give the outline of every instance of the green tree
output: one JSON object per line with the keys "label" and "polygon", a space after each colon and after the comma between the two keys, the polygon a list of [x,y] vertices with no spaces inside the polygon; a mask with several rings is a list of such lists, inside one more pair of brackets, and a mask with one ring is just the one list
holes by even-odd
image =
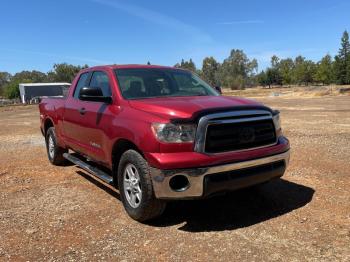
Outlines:
{"label": "green tree", "polygon": [[306,84],[307,85],[311,84],[315,82],[314,77],[316,70],[317,67],[316,66],[315,62],[311,60],[307,60],[306,63],[306,71],[304,80]]}
{"label": "green tree", "polygon": [[250,86],[256,85],[256,76],[258,72],[258,63],[256,59],[253,59],[249,61],[248,66],[248,71],[247,73],[248,77],[245,82],[246,82],[247,85]]}
{"label": "green tree", "polygon": [[334,64],[335,74],[336,80],[338,84],[349,84],[350,82],[350,48],[349,35],[347,31],[345,31],[341,39],[341,48],[340,48],[337,56],[335,56],[335,60]]}
{"label": "green tree", "polygon": [[328,85],[329,84],[333,81],[333,69],[332,65],[333,65],[332,57],[328,54],[322,58],[320,62],[317,63],[316,69],[314,77],[315,81],[320,83]]}
{"label": "green tree", "polygon": [[15,74],[7,84],[5,84],[4,89],[4,93],[6,97],[10,99],[14,99],[19,97],[19,84],[22,83],[35,83],[46,82],[47,80],[47,76],[45,73],[38,71],[34,70],[32,71],[22,71]]}
{"label": "green tree", "polygon": [[206,80],[210,85],[214,86],[218,84],[217,77],[217,72],[219,67],[219,63],[212,57],[206,57],[205,59],[204,57],[202,68],[201,75],[205,81]]}
{"label": "green tree", "polygon": [[271,67],[274,68],[278,68],[280,61],[280,59],[275,55],[274,54],[271,58]]}
{"label": "green tree", "polygon": [[12,77],[12,81],[29,81],[35,83],[39,83],[46,82],[47,80],[47,76],[45,73],[35,70],[31,71],[22,71],[17,73]]}
{"label": "green tree", "polygon": [[88,65],[79,66],[81,65],[77,66],[65,63],[60,63],[62,64],[54,64],[53,69],[53,70],[48,73],[48,80],[51,82],[66,82],[71,83],[78,72],[83,69],[88,67]]}
{"label": "green tree", "polygon": [[[271,58],[271,67],[268,73],[269,77],[269,83],[270,81],[269,88],[271,84],[277,85],[281,85],[283,84],[282,80],[282,76],[280,70],[280,62],[281,60],[275,55],[274,54]],[[271,81],[273,82],[270,82]]]}
{"label": "green tree", "polygon": [[264,87],[269,84],[268,83],[267,75],[263,69],[256,77],[257,79],[257,83],[262,86]]}
{"label": "green tree", "polygon": [[280,66],[281,64],[281,60],[275,55],[274,54],[271,58],[271,67],[270,67],[265,70],[267,71],[263,73],[266,75],[261,75],[260,77],[262,82],[265,82],[265,85],[268,85],[270,89],[271,87],[271,85],[282,85],[282,79]]}
{"label": "green tree", "polygon": [[4,94],[4,91],[5,87],[10,81],[12,77],[12,75],[10,73],[6,72],[0,72],[0,96]]}
{"label": "green tree", "polygon": [[5,84],[5,89],[4,94],[5,92],[5,97],[9,99],[15,99],[20,97],[19,86],[20,83],[29,83],[33,82],[32,80],[28,79],[12,79],[6,86]]}
{"label": "green tree", "polygon": [[278,70],[275,68],[267,68],[266,71],[266,83],[271,89],[271,85],[280,85],[281,81],[281,79]]}
{"label": "green tree", "polygon": [[291,85],[293,80],[293,75],[294,63],[292,59],[291,58],[288,58],[280,60],[278,68],[279,68],[279,73],[281,77],[282,84],[285,85]]}
{"label": "green tree", "polygon": [[314,62],[310,60],[306,60],[305,57],[299,56],[295,58],[295,63],[294,61],[295,66],[293,76],[294,81],[299,85],[305,84],[306,85],[310,84],[310,83],[314,82],[313,76],[315,75],[316,67]]}
{"label": "green tree", "polygon": [[234,89],[242,89],[246,86],[250,84],[251,80],[254,78],[257,71],[258,65],[256,59],[250,60],[242,50],[232,49],[229,57],[225,59],[219,68],[218,73],[218,77],[223,87]]}
{"label": "green tree", "polygon": [[186,60],[182,59],[180,65],[179,63],[175,64],[175,67],[184,69],[189,70],[193,72],[196,72],[196,68],[195,64],[192,60],[191,58],[189,61],[184,61]]}
{"label": "green tree", "polygon": [[270,86],[276,82],[276,71],[274,69],[270,68],[269,67],[266,71],[266,80],[267,84],[269,87],[270,88],[272,87]]}

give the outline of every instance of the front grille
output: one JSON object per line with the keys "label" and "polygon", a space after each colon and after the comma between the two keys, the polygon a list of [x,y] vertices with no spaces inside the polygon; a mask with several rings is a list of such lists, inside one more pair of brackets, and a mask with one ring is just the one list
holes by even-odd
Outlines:
{"label": "front grille", "polygon": [[274,125],[272,119],[266,119],[262,120],[259,120],[244,122],[224,123],[216,124],[208,124],[205,143],[205,152],[210,153],[216,153],[230,151],[242,150],[265,146],[270,145],[276,142],[276,137]]}

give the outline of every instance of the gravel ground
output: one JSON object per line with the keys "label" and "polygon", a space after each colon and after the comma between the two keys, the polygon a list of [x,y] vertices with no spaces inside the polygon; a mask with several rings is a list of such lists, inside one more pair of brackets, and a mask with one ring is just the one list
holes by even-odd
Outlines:
{"label": "gravel ground", "polygon": [[190,260],[251,261],[350,261],[350,96],[314,98],[284,98],[280,97],[258,98],[265,103],[281,110],[284,132],[291,139],[292,153],[290,165],[283,179],[272,182],[258,189],[246,189],[207,200],[174,202],[169,205],[163,217],[148,224],[141,224],[130,219],[123,210],[118,191],[95,180],[75,166],[57,167],[50,165],[47,159],[42,136],[39,130],[39,117],[37,106],[0,107],[0,260],[31,261],[141,260],[178,261]]}

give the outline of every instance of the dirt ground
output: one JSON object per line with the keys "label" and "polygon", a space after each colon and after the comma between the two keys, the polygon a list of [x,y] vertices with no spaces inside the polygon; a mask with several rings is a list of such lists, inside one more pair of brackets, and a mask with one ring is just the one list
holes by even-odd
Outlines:
{"label": "dirt ground", "polygon": [[260,101],[281,111],[284,131],[291,141],[292,153],[290,165],[283,179],[272,182],[258,189],[247,189],[207,200],[174,202],[169,205],[163,217],[148,224],[141,224],[130,219],[123,210],[118,191],[95,180],[75,166],[57,167],[50,165],[47,159],[42,136],[39,130],[39,117],[37,106],[1,107],[0,113],[0,260],[33,261],[137,260],[184,261],[188,260],[253,261],[350,261],[350,96],[304,98],[259,97]]}

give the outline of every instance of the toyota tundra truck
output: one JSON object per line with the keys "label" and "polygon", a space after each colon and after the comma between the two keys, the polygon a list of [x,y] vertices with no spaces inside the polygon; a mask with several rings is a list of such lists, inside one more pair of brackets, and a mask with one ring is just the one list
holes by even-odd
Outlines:
{"label": "toyota tundra truck", "polygon": [[165,208],[167,202],[172,200],[204,198],[234,190],[264,183],[283,175],[289,162],[289,142],[282,132],[279,112],[252,100],[236,97],[224,96],[192,72],[178,68],[147,65],[112,65],[87,68],[78,73],[65,97],[45,97],[39,103],[41,130],[45,138],[48,158],[53,165],[64,165],[68,160],[104,182],[115,186],[119,191],[124,208],[130,217],[138,221],[146,221],[161,215]]}

